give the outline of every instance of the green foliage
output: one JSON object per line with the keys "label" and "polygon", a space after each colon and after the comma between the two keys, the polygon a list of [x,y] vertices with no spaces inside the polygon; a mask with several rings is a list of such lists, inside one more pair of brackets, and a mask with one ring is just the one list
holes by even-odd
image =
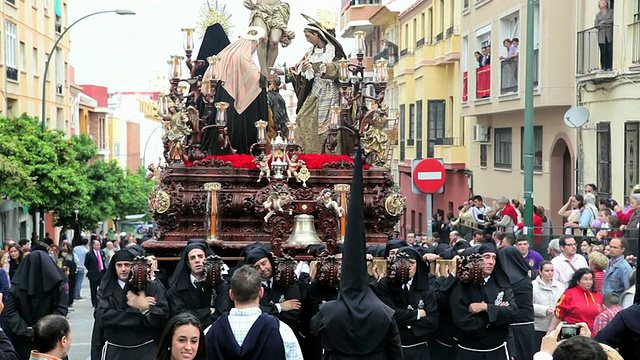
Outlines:
{"label": "green foliage", "polygon": [[228,35],[233,26],[231,20],[232,15],[226,7],[226,5],[220,5],[217,0],[214,1],[206,0],[206,3],[201,6],[199,11],[197,25],[203,36],[208,26],[218,23],[222,25]]}
{"label": "green foliage", "polygon": [[39,120],[24,114],[18,118],[0,118],[0,196],[6,196],[17,202],[36,209],[54,212],[57,226],[69,227],[75,221],[77,209],[80,228],[95,228],[98,222],[111,218],[148,212],[147,198],[155,183],[146,180],[145,171],[141,169],[135,174],[127,173],[114,161],[91,161],[98,153],[92,139],[85,134],[65,138],[64,132],[56,129],[42,132]]}

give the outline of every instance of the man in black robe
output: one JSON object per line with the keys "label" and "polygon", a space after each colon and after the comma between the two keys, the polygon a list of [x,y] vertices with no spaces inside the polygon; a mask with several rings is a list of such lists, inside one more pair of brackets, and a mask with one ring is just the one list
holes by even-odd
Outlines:
{"label": "man in black robe", "polygon": [[264,295],[260,300],[260,307],[262,311],[276,317],[291,327],[295,334],[299,337],[299,330],[298,321],[300,316],[301,298],[300,290],[297,283],[287,287],[282,286],[275,281],[274,274],[274,264],[272,256],[269,252],[262,247],[257,247],[249,251],[245,260],[246,264],[253,266],[259,273],[261,277],[264,290]]}
{"label": "man in black robe", "polygon": [[134,248],[125,248],[115,253],[109,265],[108,271],[100,285],[100,292],[98,298],[98,305],[95,312],[96,321],[93,327],[100,326],[102,331],[102,338],[104,342],[103,359],[110,360],[154,360],[156,352],[156,337],[163,328],[169,316],[169,307],[165,295],[165,288],[156,280],[150,282],[147,286],[146,291],[141,291],[137,294],[132,290],[129,283],[133,258],[141,253]]}
{"label": "man in black robe", "polygon": [[524,359],[532,359],[536,351],[535,344],[534,312],[533,303],[533,288],[531,280],[531,268],[524,259],[518,249],[513,246],[508,246],[499,250],[498,254],[498,258],[501,268],[507,276],[517,304],[517,314],[510,327],[510,341],[508,341],[510,354],[517,360]]}
{"label": "man in black robe", "polygon": [[33,341],[33,327],[39,319],[50,314],[57,314],[66,316],[68,311],[67,305],[68,303],[67,296],[64,290],[65,277],[61,270],[45,251],[35,250],[23,259],[17,272],[11,280],[12,286],[5,303],[3,315],[3,327],[13,334],[13,344],[21,359],[29,359],[31,350],[35,349]]}
{"label": "man in black robe", "polygon": [[356,153],[349,206],[345,241],[341,269],[340,287],[338,300],[330,301],[321,306],[319,312],[312,318],[311,330],[314,335],[320,337],[324,352],[324,360],[345,359],[365,359],[370,360],[403,359],[398,328],[393,317],[393,310],[380,301],[369,286],[366,264],[366,244],[364,228],[364,212],[362,158],[361,150],[359,147]]}
{"label": "man in black robe", "polygon": [[398,254],[408,255],[411,263],[408,282],[402,283],[389,281],[389,277],[385,277],[378,282],[376,289],[379,298],[388,306],[394,309],[394,317],[398,327],[401,339],[403,355],[405,360],[430,360],[427,338],[438,330],[439,315],[436,296],[429,285],[429,271],[428,266],[414,247],[408,246],[399,249]]}
{"label": "man in black robe", "polygon": [[188,242],[177,265],[173,275],[169,281],[169,290],[167,294],[172,316],[188,311],[197,317],[200,321],[202,328],[205,329],[215,322],[224,312],[228,311],[230,303],[228,292],[228,285],[225,281],[212,288],[204,285],[204,259],[214,253],[203,239],[193,239]]}
{"label": "man in black robe", "polygon": [[452,316],[454,323],[458,329],[458,360],[510,360],[506,344],[510,324],[515,319],[517,312],[517,306],[506,276],[496,264],[496,248],[494,244],[484,243],[478,249],[478,253],[482,255],[482,275],[485,283],[478,285],[459,281],[453,288],[450,300]]}

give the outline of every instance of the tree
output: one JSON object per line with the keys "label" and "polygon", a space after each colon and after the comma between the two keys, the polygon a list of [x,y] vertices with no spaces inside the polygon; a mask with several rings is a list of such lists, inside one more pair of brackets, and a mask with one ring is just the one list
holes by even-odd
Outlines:
{"label": "tree", "polygon": [[147,179],[146,170],[141,166],[135,174],[128,170],[123,184],[122,195],[116,199],[115,211],[115,218],[120,219],[124,219],[127,215],[146,214],[144,220],[150,220],[151,216],[148,203],[148,197],[156,185],[154,181]]}

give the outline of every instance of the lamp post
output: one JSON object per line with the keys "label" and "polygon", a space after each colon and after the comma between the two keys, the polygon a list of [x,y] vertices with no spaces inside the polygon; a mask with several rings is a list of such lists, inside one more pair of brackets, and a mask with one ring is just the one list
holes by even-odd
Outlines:
{"label": "lamp post", "polygon": [[[134,11],[123,9],[118,9],[114,10],[110,10],[95,12],[81,17],[70,25],[59,35],[50,51],[46,61],[45,66],[42,87],[42,95],[41,118],[41,130],[43,134],[47,131],[46,119],[46,89],[48,70],[51,59],[56,49],[58,44],[67,32],[77,23],[89,17],[100,14],[113,12],[119,15],[135,15]],[[40,236],[41,240],[43,238],[44,230],[44,209],[40,207],[40,212],[41,218],[39,226]]]}
{"label": "lamp post", "polygon": [[47,59],[45,65],[42,89],[42,98],[41,121],[41,126],[43,134],[46,130],[46,84],[48,72],[49,65],[52,57],[56,49],[58,44],[64,36],[74,25],[83,20],[89,17],[100,14],[109,13],[113,12],[119,15],[135,15],[134,11],[123,9],[117,9],[115,10],[111,10],[101,11],[89,14],[84,16],[80,18],[74,22],[69,26],[59,35],[50,51]]}

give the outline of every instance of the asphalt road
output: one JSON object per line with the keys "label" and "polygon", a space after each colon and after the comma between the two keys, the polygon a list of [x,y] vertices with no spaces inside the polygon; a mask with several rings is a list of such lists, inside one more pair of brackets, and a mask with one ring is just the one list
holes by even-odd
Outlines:
{"label": "asphalt road", "polygon": [[72,333],[72,344],[68,358],[71,360],[90,360],[90,343],[93,324],[93,309],[91,305],[89,283],[88,279],[85,277],[82,287],[81,295],[84,299],[74,301],[73,311],[69,311],[69,318],[71,323]]}

